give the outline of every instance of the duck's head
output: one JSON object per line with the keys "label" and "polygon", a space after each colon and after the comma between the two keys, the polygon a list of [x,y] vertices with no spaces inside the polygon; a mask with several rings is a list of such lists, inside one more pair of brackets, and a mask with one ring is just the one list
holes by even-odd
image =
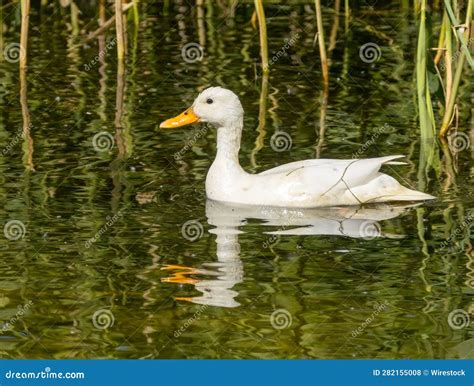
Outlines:
{"label": "duck's head", "polygon": [[235,93],[227,89],[219,87],[210,87],[200,93],[193,103],[192,106],[176,117],[168,119],[160,124],[160,128],[175,128],[199,122],[207,122],[217,127],[223,127],[234,126],[242,121],[243,113],[243,109],[239,99]]}

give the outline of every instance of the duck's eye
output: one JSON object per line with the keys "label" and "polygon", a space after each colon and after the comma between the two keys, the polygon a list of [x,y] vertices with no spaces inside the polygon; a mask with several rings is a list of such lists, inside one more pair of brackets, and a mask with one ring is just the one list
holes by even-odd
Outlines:
{"label": "duck's eye", "polygon": [[209,98],[206,100],[207,105],[208,104],[212,104],[213,103],[213,99]]}

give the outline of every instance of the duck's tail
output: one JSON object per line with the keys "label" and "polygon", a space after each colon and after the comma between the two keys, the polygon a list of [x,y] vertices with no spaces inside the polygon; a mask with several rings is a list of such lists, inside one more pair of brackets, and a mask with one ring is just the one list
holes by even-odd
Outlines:
{"label": "duck's tail", "polygon": [[396,194],[390,197],[391,200],[396,201],[418,201],[431,200],[436,198],[436,197],[426,193],[406,188],[402,186],[401,187],[400,191],[401,190],[399,194]]}
{"label": "duck's tail", "polygon": [[359,197],[363,203],[372,203],[394,201],[423,201],[437,198],[429,194],[407,188],[402,185],[392,177],[382,173],[378,173],[377,177],[364,186],[351,189]]}

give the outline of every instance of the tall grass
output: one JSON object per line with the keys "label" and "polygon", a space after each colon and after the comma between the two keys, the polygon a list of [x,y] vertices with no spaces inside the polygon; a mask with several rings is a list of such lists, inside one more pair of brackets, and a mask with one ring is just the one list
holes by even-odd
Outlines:
{"label": "tall grass", "polygon": [[427,67],[428,53],[428,40],[426,22],[426,0],[421,1],[419,28],[416,61],[416,73],[417,85],[418,105],[420,125],[421,135],[424,140],[435,137],[435,123],[428,81]]}
{"label": "tall grass", "polygon": [[[473,0],[468,0],[464,7],[456,0],[444,0],[442,4],[443,10],[443,16],[439,31],[437,52],[432,60],[429,54],[430,49],[429,42],[431,31],[427,25],[427,0],[421,0],[420,9],[416,67],[418,105],[421,135],[425,139],[435,134],[437,126],[428,81],[428,68],[433,66],[437,72],[442,88],[444,99],[444,103],[438,114],[440,123],[438,133],[439,137],[445,137],[451,129],[456,129],[456,125],[451,124],[457,121],[455,117],[459,106],[459,87],[466,69],[466,61],[470,70],[474,70],[474,62],[469,51],[468,39],[472,26]],[[456,14],[460,15],[465,14],[464,24],[460,23]]]}
{"label": "tall grass", "polygon": [[[444,0],[430,3],[426,0],[416,0],[414,6],[419,16],[418,40],[416,50],[416,87],[421,135],[423,139],[431,138],[436,136],[445,137],[451,130],[456,129],[457,115],[461,106],[460,87],[466,77],[462,76],[469,70],[474,72],[474,61],[470,51],[473,39],[472,26],[474,0]],[[84,40],[89,40],[103,34],[106,29],[115,26],[117,39],[117,56],[119,63],[124,61],[127,54],[127,19],[124,14],[132,7],[131,18],[137,27],[139,20],[138,0],[115,0],[115,15],[105,21],[105,4],[99,5],[100,15],[99,28],[88,35]],[[329,58],[334,49],[339,26],[339,11],[344,5],[345,29],[349,33],[350,5],[349,0],[335,0],[335,14],[327,48],[322,15],[323,7],[320,0],[314,0],[318,44],[324,89],[328,91],[329,79]],[[268,44],[267,28],[263,0],[254,0],[255,18],[258,22],[261,63],[264,74],[269,71]],[[20,44],[21,48],[19,64],[20,68],[27,68],[28,30],[30,7],[30,0],[20,0],[21,10],[21,27]],[[204,17],[204,4],[206,4],[206,18],[213,17],[213,2],[209,0],[195,0],[198,11],[199,39],[200,43],[205,44]],[[72,34],[81,37],[79,21],[80,10],[73,1],[70,5]],[[437,72],[442,89],[442,97],[435,96],[430,90],[429,73]],[[441,11],[443,16],[437,25],[435,18],[431,18],[431,12]],[[163,6],[166,13],[172,12],[173,2],[165,1]],[[236,4],[236,0],[227,1],[233,14]],[[431,38],[437,37],[436,51],[432,51]],[[219,2],[218,8],[225,7],[225,2]],[[401,0],[402,6],[406,6],[408,0]],[[124,64],[119,64],[119,70],[124,71]],[[441,98],[441,103],[435,104]],[[358,5],[354,0],[353,5]]]}
{"label": "tall grass", "polygon": [[455,31],[458,42],[458,47],[460,44],[458,59],[456,60],[452,51],[447,49],[448,55],[445,60],[448,65],[446,69],[450,73],[446,75],[452,76],[451,71],[451,64],[455,61],[456,63],[454,77],[449,85],[450,89],[449,94],[447,94],[446,109],[442,121],[440,129],[440,136],[445,136],[449,130],[453,115],[459,86],[464,69],[464,63],[466,58],[472,70],[474,70],[474,62],[469,51],[467,43],[467,38],[470,33],[473,9],[473,0],[468,1],[466,12],[465,27],[461,27],[451,7],[450,1],[446,0],[444,2],[449,19],[451,28],[445,28],[447,37],[446,42],[451,43],[451,30]]}

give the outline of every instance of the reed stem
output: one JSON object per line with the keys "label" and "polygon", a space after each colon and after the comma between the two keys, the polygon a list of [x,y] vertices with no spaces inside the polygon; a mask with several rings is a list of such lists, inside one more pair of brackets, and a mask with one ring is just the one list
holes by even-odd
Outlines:
{"label": "reed stem", "polygon": [[[466,57],[470,66],[474,71],[474,61],[471,56],[467,45],[467,41],[464,35],[464,28],[459,28],[460,24],[452,8],[449,0],[444,0],[445,6],[452,25],[461,44],[461,50]],[[473,4],[473,0],[469,0],[468,3],[466,13],[466,20],[465,25],[467,30],[469,30],[470,24],[471,19],[472,21]]]}
{"label": "reed stem", "polygon": [[261,0],[255,0],[255,8],[258,20],[259,26],[259,30],[261,53],[261,59],[263,71],[265,73],[269,72],[268,52],[267,33],[266,22],[263,4]]}
{"label": "reed stem", "polygon": [[332,26],[330,35],[329,40],[328,54],[329,56],[330,57],[333,50],[335,49],[337,40],[337,35],[339,27],[340,7],[341,0],[335,0],[334,11],[333,25]]}
{"label": "reed stem", "polygon": [[133,8],[133,18],[135,27],[138,27],[139,23],[139,15],[138,4],[138,0],[132,0]]}
{"label": "reed stem", "polygon": [[433,112],[431,102],[431,98],[427,78],[427,47],[426,24],[426,0],[421,0],[420,17],[420,22],[417,49],[416,74],[419,117],[420,121],[421,136],[423,140],[434,137],[435,131],[435,125]]}
{"label": "reed stem", "polygon": [[124,30],[122,8],[123,10],[122,4],[122,0],[115,0],[115,22],[116,26],[117,46],[117,57],[119,61],[123,61],[125,52],[124,37]]}
{"label": "reed stem", "polygon": [[28,37],[29,20],[30,4],[30,0],[21,0],[21,25],[20,48],[20,59],[19,64],[21,70],[27,67],[27,59]]}
{"label": "reed stem", "polygon": [[[102,34],[103,32],[114,25],[115,25],[116,17],[115,15],[100,24],[99,23],[100,27],[94,31],[88,34],[88,35],[85,39],[86,42],[91,40]],[[130,9],[133,5],[133,3],[129,3],[125,5],[124,4],[122,11],[124,13]]]}
{"label": "reed stem", "polygon": [[[463,69],[466,58],[472,67],[472,59],[466,44],[466,38],[459,28],[458,29],[456,24],[454,26],[457,35],[461,43],[461,48],[458,61],[457,60],[455,73],[452,82],[449,99],[446,102],[446,107],[442,121],[439,134],[440,137],[444,137],[448,133],[456,104],[457,94],[464,68]],[[473,0],[469,0],[467,6],[465,24],[467,26],[466,33],[470,32],[469,28],[472,20],[473,4]],[[449,1],[445,0],[445,7],[451,21],[451,23],[458,23],[450,4]],[[452,62],[453,55],[449,60]]]}
{"label": "reed stem", "polygon": [[22,134],[23,140],[22,148],[23,150],[23,163],[26,170],[30,171],[34,171],[33,155],[34,149],[33,143],[33,139],[31,135],[31,131],[32,127],[30,114],[28,106],[27,86],[27,82],[26,75],[27,74],[26,67],[20,67],[19,71],[20,79],[20,103],[22,112],[23,124],[23,130]]}
{"label": "reed stem", "polygon": [[316,16],[318,35],[318,41],[320,54],[322,71],[324,87],[327,89],[329,85],[329,78],[328,61],[326,52],[325,39],[324,29],[322,19],[321,4],[320,0],[315,0]]}
{"label": "reed stem", "polygon": [[433,61],[434,61],[435,65],[437,65],[440,61],[443,56],[444,50],[445,41],[446,33],[446,27],[449,26],[449,20],[446,11],[445,11],[443,16],[438,43],[437,52],[435,57]]}
{"label": "reed stem", "polygon": [[465,56],[463,52],[461,52],[459,60],[456,69],[455,75],[453,81],[452,87],[451,96],[448,102],[447,106],[442,122],[439,135],[440,137],[444,137],[448,133],[450,123],[453,115],[456,98],[457,93],[459,85],[463,71],[464,62],[465,60]]}
{"label": "reed stem", "polygon": [[345,29],[346,35],[349,30],[350,11],[350,9],[349,0],[345,0],[344,6],[345,16]]}
{"label": "reed stem", "polygon": [[445,91],[446,89],[445,98],[445,112],[448,108],[449,102],[451,98],[452,94],[453,71],[452,67],[453,55],[453,51],[452,36],[451,29],[449,25],[449,20],[445,11],[446,17],[443,24],[445,26],[444,30],[445,34],[445,44],[446,46],[444,62],[445,72]]}

